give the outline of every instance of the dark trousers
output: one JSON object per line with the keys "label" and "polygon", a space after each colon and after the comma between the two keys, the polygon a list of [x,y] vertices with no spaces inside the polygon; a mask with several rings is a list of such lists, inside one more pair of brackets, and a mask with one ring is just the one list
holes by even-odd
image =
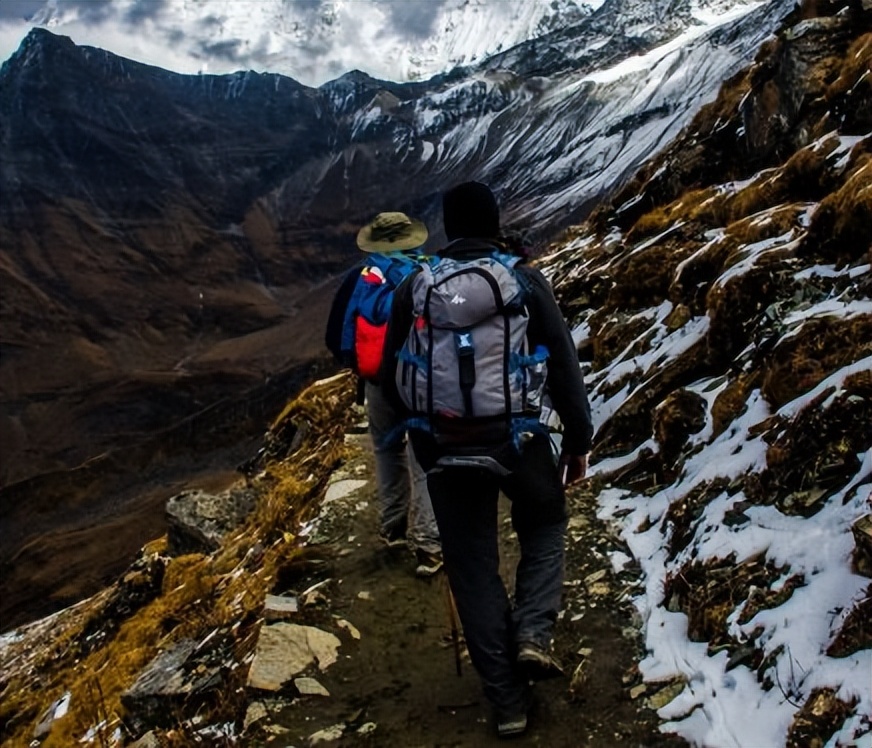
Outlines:
{"label": "dark trousers", "polygon": [[[483,682],[485,697],[499,709],[510,710],[523,704],[527,686],[515,664],[518,641],[530,641],[547,648],[561,603],[566,521],[565,498],[546,435],[538,435],[526,444],[518,469],[504,478],[482,469],[466,467],[436,468],[428,474],[428,486],[442,542],[445,567],[455,599],[472,662]],[[499,573],[499,557],[497,507],[500,489],[512,501],[512,523],[519,540],[521,555],[517,571],[513,607]]]}

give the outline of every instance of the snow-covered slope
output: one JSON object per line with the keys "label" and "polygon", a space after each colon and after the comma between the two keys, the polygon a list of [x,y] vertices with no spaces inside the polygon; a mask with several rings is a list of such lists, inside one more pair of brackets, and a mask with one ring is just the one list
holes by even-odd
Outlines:
{"label": "snow-covered slope", "polygon": [[[610,525],[645,577],[634,602],[646,628],[640,672],[647,687],[671,683],[671,700],[658,708],[664,727],[703,748],[872,747],[872,576],[869,526],[872,521],[872,227],[871,19],[853,15],[804,19],[767,46],[757,65],[742,73],[624,191],[541,260],[573,322],[575,339],[589,361],[588,382],[596,429],[592,475],[600,481],[599,518]],[[827,85],[817,76],[834,63]],[[785,96],[772,97],[774,82]]]}
{"label": "snow-covered slope", "polygon": [[[351,144],[386,143],[407,170],[431,179],[435,173],[449,178],[479,178],[495,187],[505,208],[506,222],[528,230],[554,230],[585,214],[588,207],[672,139],[702,104],[714,98],[721,83],[749,61],[764,39],[770,35],[793,4],[784,0],[714,5],[680,2],[658,12],[658,3],[611,0],[571,28],[557,31],[489,59],[460,74],[432,80],[429,88],[417,97],[387,102],[373,94],[354,111],[349,127]],[[320,90],[333,90],[334,82]]]}

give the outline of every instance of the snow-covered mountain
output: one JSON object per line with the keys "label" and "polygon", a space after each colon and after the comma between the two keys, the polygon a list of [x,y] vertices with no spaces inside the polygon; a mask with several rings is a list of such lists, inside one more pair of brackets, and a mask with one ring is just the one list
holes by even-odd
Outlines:
{"label": "snow-covered mountain", "polygon": [[[8,506],[25,506],[34,494],[55,505],[43,479],[67,499],[76,492],[66,472],[84,464],[91,470],[114,470],[135,453],[137,471],[172,440],[194,449],[228,438],[216,405],[240,397],[245,403],[225,416],[235,424],[243,414],[262,413],[323,354],[322,335],[333,280],[357,258],[353,235],[361,224],[385,208],[405,210],[428,221],[434,248],[441,239],[440,193],[456,181],[475,178],[489,182],[500,196],[506,225],[545,240],[580,219],[671,139],[734,72],[747,65],[793,5],[789,0],[706,5],[688,0],[609,0],[578,19],[482,61],[423,81],[394,84],[354,71],[314,89],[279,74],[183,75],[149,67],[35,28],[0,71],[0,274],[4,355],[1,362],[3,470]],[[42,527],[26,512],[4,526],[10,554],[31,535],[49,530],[58,513],[45,512]],[[131,481],[115,473],[116,484],[100,493],[114,509]],[[202,424],[191,441],[192,419]]]}
{"label": "snow-covered mountain", "polygon": [[[591,743],[589,727],[620,736],[622,725],[587,695],[606,685],[617,701],[643,703],[662,730],[697,748],[872,748],[872,13],[866,0],[817,1],[800,6],[666,146],[538,260],[570,322],[587,382],[596,429],[588,483],[570,490],[569,555],[555,647],[572,677],[550,683],[573,737]],[[279,327],[267,313],[294,280],[265,249],[277,245],[296,272],[329,263],[298,243],[304,224],[275,222],[277,205],[346,216],[370,198],[363,177],[400,179],[423,147],[418,140],[394,140],[426,100],[432,122],[430,171],[414,172],[406,206],[448,177],[438,171],[437,147],[481,94],[479,116],[516,101],[513,85],[488,87],[498,73],[486,67],[442,78],[428,86],[392,86],[356,73],[314,91],[277,76],[239,76],[203,82],[143,69],[95,50],[36,35],[22,51],[14,87],[1,75],[4,124],[27,112],[31,130],[2,129],[4,460],[10,445],[41,428],[68,434],[78,418],[106,425],[106,412],[134,408],[142,419],[160,406],[184,410],[184,389],[201,396],[247,364],[260,340],[284,350],[301,344],[314,321],[301,310],[327,294],[321,285]],[[333,739],[357,746],[363,733],[377,727],[379,746],[409,745],[409,725],[424,712],[395,689],[333,672],[317,672],[331,696],[317,705],[279,680],[268,701],[245,687],[263,633],[270,649],[269,593],[295,596],[278,602],[288,615],[345,636],[343,658],[359,655],[352,631],[384,566],[347,555],[364,540],[318,511],[332,505],[335,516],[357,516],[372,494],[348,459],[347,430],[357,425],[350,375],[329,378],[286,405],[262,442],[243,482],[190,503],[194,554],[175,535],[146,544],[136,562],[107,590],[0,640],[0,718],[14,746]],[[19,617],[83,597],[83,572],[94,572],[130,524],[146,525],[146,508],[124,514],[97,536],[104,500],[120,505],[126,496],[106,481],[110,465],[126,465],[155,494],[167,477],[154,466],[191,460],[191,442],[241,437],[217,413],[248,413],[246,399],[219,402],[157,434],[161,455],[139,443],[3,490],[4,529],[18,521],[40,533],[10,560],[3,559],[0,602]],[[432,733],[443,737],[473,705],[458,701],[454,669],[413,672],[426,682]],[[342,170],[317,171],[312,153],[322,146],[321,132],[287,135],[288,124],[324,130],[332,147],[346,149]],[[394,741],[387,721],[369,722],[361,703],[401,713]],[[44,518],[60,510],[81,521],[71,532],[47,533]],[[436,651],[435,616],[406,634]],[[366,594],[326,560],[353,558]],[[555,54],[547,61],[554,76],[575,74],[576,59]],[[319,522],[338,552],[308,554]],[[140,316],[117,321],[127,294],[145,305]],[[436,709],[432,696],[441,687],[465,708]],[[510,116],[491,122],[501,142],[515,135]],[[638,667],[615,669],[611,651],[630,652]],[[607,609],[619,623],[609,637],[595,624]],[[647,110],[626,124],[649,138]],[[102,376],[71,384],[90,361]],[[334,607],[326,591],[341,587],[348,597]],[[548,116],[540,123],[540,140],[560,121]],[[538,720],[539,741],[560,719]],[[192,278],[201,283],[199,299],[185,301]],[[34,146],[49,144],[50,171]],[[522,165],[533,136],[512,157]],[[147,139],[148,149],[130,146],[129,135]],[[610,85],[616,73],[601,71],[599,85]],[[434,102],[447,91],[454,97],[440,109]]]}
{"label": "snow-covered mountain", "polygon": [[[79,43],[111,48],[116,54],[181,72],[229,73],[245,69],[291,76],[309,85],[317,85],[357,68],[372,76],[400,82],[431,77],[459,65],[469,64],[584,18],[603,1],[561,0],[534,2],[515,0],[444,0],[440,2],[349,2],[340,0],[310,3],[267,0],[244,2],[229,0],[173,0],[151,4],[128,0],[120,0],[96,9],[87,4],[50,2],[31,19],[31,23],[71,37]],[[97,45],[95,39],[112,40]]]}

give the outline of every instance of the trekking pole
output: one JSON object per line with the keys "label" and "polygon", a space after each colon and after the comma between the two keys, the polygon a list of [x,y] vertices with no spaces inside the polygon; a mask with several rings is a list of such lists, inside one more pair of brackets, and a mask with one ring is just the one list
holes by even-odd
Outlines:
{"label": "trekking pole", "polygon": [[451,588],[446,576],[446,582],[445,586],[452,640],[455,657],[456,674],[459,678],[462,674],[460,643],[457,609]]}

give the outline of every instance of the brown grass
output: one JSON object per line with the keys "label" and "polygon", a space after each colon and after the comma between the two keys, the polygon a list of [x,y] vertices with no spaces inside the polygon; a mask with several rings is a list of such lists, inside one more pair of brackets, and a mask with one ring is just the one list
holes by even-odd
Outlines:
{"label": "brown grass", "polygon": [[708,503],[715,498],[726,489],[728,483],[722,479],[717,481],[700,485],[679,500],[673,502],[669,507],[664,518],[664,522],[670,529],[668,545],[669,558],[674,559],[691,541],[695,532],[696,520],[700,517]]}
{"label": "brown grass", "polygon": [[872,648],[872,584],[866,588],[866,597],[855,605],[846,618],[841,628],[827,650],[827,655],[831,657],[847,657],[861,650]]}
{"label": "brown grass", "polygon": [[872,155],[864,153],[854,160],[850,175],[839,189],[823,199],[815,213],[803,249],[807,253],[839,264],[858,260],[872,248]]}
{"label": "brown grass", "polygon": [[729,424],[733,422],[744,412],[748,398],[752,390],[759,384],[759,374],[755,371],[747,373],[740,373],[736,378],[731,380],[723,390],[718,394],[712,406],[713,439],[723,433]]}
{"label": "brown grass", "polygon": [[872,318],[865,315],[858,315],[847,319],[831,318],[807,321],[797,333],[782,341],[765,360],[761,391],[773,408],[777,408],[814,387],[829,374],[850,363],[872,353]]}
{"label": "brown grass", "polygon": [[[872,72],[872,33],[867,33],[855,39],[848,49],[846,54],[839,60],[838,75],[828,86],[825,94],[828,102],[844,96],[851,90],[856,88],[863,75]],[[871,85],[866,77],[866,86]]]}
{"label": "brown grass", "polygon": [[669,393],[655,410],[653,420],[653,432],[656,440],[660,446],[660,452],[664,465],[664,476],[673,478],[677,475],[680,465],[676,464],[679,460],[680,453],[691,435],[699,432],[705,425],[707,408],[705,400],[697,394],[689,390],[682,388]]}
{"label": "brown grass", "polygon": [[[593,341],[593,370],[597,371],[605,367],[611,362],[638,337],[642,335],[651,325],[651,320],[641,317],[634,318],[619,314],[597,314],[591,317],[590,323]],[[647,343],[653,336],[646,336],[629,352],[633,355],[643,352],[647,347]]]}
{"label": "brown grass", "polygon": [[793,721],[788,730],[786,748],[822,748],[842,725],[847,717],[853,712],[859,700],[855,698],[847,702],[836,697],[836,690],[825,688],[814,690],[794,717]]}
{"label": "brown grass", "polygon": [[770,585],[786,572],[786,567],[778,568],[765,561],[764,557],[758,556],[746,560],[739,564],[730,558],[702,563],[691,561],[666,579],[665,599],[670,601],[670,610],[679,609],[688,616],[688,637],[693,641],[708,642],[710,649],[733,643],[727,632],[726,619],[748,597],[753,586],[763,591],[757,611],[771,604],[782,604],[781,595],[768,592]]}
{"label": "brown grass", "polygon": [[638,242],[647,237],[653,236],[663,232],[672,225],[682,221],[689,221],[694,219],[700,205],[714,197],[716,193],[713,188],[707,188],[688,191],[667,205],[654,208],[640,217],[628,233],[627,238],[628,243]]}
{"label": "brown grass", "polygon": [[810,516],[820,509],[827,497],[844,486],[859,471],[861,458],[872,446],[872,436],[867,425],[872,422],[872,372],[861,371],[845,379],[842,393],[836,394],[833,387],[824,390],[789,421],[775,421],[763,436],[769,445],[766,456],[767,468],[757,475],[757,482],[746,483],[746,495],[756,503],[775,504],[782,512]]}

